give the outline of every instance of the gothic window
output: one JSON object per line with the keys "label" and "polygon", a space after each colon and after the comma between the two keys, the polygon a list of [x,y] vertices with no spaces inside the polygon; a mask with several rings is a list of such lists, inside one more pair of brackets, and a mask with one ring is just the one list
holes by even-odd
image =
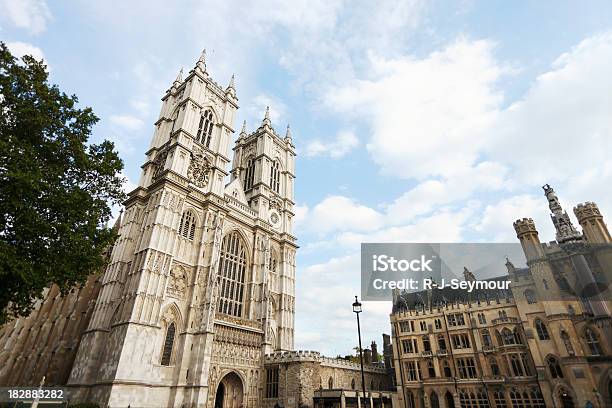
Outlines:
{"label": "gothic window", "polygon": [[433,390],[430,395],[430,404],[432,408],[440,408],[439,400],[437,395]]}
{"label": "gothic window", "polygon": [[167,329],[163,348],[161,361],[161,365],[168,366],[170,365],[175,337],[176,327],[174,322],[169,325]]}
{"label": "gothic window", "polygon": [[486,324],[486,318],[484,314],[485,313],[479,313],[478,315],[478,319],[480,324]]}
{"label": "gothic window", "polygon": [[445,338],[443,335],[439,335],[438,338],[438,349],[441,350],[446,350],[446,347]]}
{"label": "gothic window", "polygon": [[569,336],[567,332],[563,330],[561,333],[561,337],[564,344],[566,348],[567,353],[570,355],[574,355],[575,353]]}
{"label": "gothic window", "polygon": [[483,345],[486,346],[492,346],[492,341],[489,330],[487,329],[483,329],[482,332]]}
{"label": "gothic window", "polygon": [[273,291],[277,291],[277,262],[276,258],[271,255],[270,255],[268,263],[268,285],[269,289]]}
{"label": "gothic window", "polygon": [[493,376],[499,376],[500,374],[500,369],[496,359],[494,357],[490,357],[489,361],[490,369],[491,367],[491,372]]}
{"label": "gothic window", "polygon": [[277,193],[279,193],[280,189],[280,175],[279,166],[280,168],[279,162],[275,160],[272,163],[270,171],[270,186],[273,191]]}
{"label": "gothic window", "polygon": [[279,368],[278,366],[269,368],[266,369],[266,398],[277,398],[278,396],[279,371]]}
{"label": "gothic window", "polygon": [[524,295],[526,299],[528,304],[532,304],[537,303],[537,301],[535,293],[531,290],[528,289],[524,291]]}
{"label": "gothic window", "polygon": [[530,393],[531,397],[531,406],[534,408],[545,408],[545,401],[541,392],[538,388],[532,388]]}
{"label": "gothic window", "polygon": [[431,347],[430,343],[429,336],[423,336],[423,343],[424,351],[431,351]]}
{"label": "gothic window", "polygon": [[441,329],[442,328],[441,321],[440,319],[435,319],[434,324],[435,324],[435,328],[437,329]]}
{"label": "gothic window", "polygon": [[513,331],[513,334],[515,341],[516,344],[523,344],[522,338],[520,333],[518,327],[515,327]]}
{"label": "gothic window", "polygon": [[450,367],[448,361],[445,360],[443,363],[443,368],[444,376],[448,378],[452,377],[452,375]]}
{"label": "gothic window", "polygon": [[427,364],[429,378],[435,378],[436,376],[435,369],[432,361],[428,359]]}
{"label": "gothic window", "polygon": [[493,394],[496,408],[507,408],[507,404],[505,396],[503,392],[504,391],[495,391]]}
{"label": "gothic window", "polygon": [[355,388],[355,379],[352,379],[351,382],[351,389],[354,390]]}
{"label": "gothic window", "polygon": [[196,223],[196,218],[194,214],[190,211],[185,211],[182,215],[180,222],[179,229],[179,235],[186,239],[193,240],[195,235]]}
{"label": "gothic window", "polygon": [[472,378],[477,378],[477,373],[474,359],[470,357],[466,358],[461,358],[457,359],[457,369],[459,373],[459,377],[463,379]]}
{"label": "gothic window", "polygon": [[328,382],[328,389],[333,389],[333,378],[331,377],[329,377]]}
{"label": "gothic window", "polygon": [[375,381],[371,380],[370,385],[370,390],[374,390],[374,382]]}
{"label": "gothic window", "polygon": [[550,339],[548,331],[546,326],[541,319],[536,319],[535,322],[535,326],[538,336],[540,340],[548,340]]}
{"label": "gothic window", "polygon": [[255,161],[253,158],[249,158],[246,162],[246,167],[244,175],[244,187],[245,191],[250,190],[253,186],[254,182],[255,168]]}
{"label": "gothic window", "polygon": [[511,345],[516,344],[516,340],[513,334],[508,328],[504,328],[502,331],[503,344],[506,345]]}
{"label": "gothic window", "polygon": [[601,355],[601,349],[598,337],[596,333],[590,328],[586,328],[585,335],[586,341],[592,355]]}
{"label": "gothic window", "polygon": [[555,357],[551,356],[549,356],[546,360],[546,361],[549,371],[551,378],[564,378],[564,376],[558,361]]}
{"label": "gothic window", "polygon": [[420,379],[420,369],[417,361],[408,361],[406,364],[407,377],[407,381],[419,381]]}
{"label": "gothic window", "polygon": [[510,357],[510,365],[514,376],[524,376],[524,373],[522,365],[518,354],[511,354]]}
{"label": "gothic window", "polygon": [[211,142],[212,132],[214,126],[212,110],[208,109],[204,113],[200,118],[196,139],[207,147],[209,147]]}
{"label": "gothic window", "polygon": [[246,250],[242,240],[238,232],[234,231],[225,236],[222,243],[219,266],[220,282],[220,296],[218,310],[221,313],[240,317],[242,314],[243,296],[246,268]]}

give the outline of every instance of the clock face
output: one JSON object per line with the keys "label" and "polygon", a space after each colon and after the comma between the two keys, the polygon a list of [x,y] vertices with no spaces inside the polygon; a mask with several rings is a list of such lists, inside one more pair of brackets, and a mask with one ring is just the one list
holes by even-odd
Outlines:
{"label": "clock face", "polygon": [[275,227],[278,227],[280,222],[280,217],[277,211],[273,210],[274,211],[271,211],[269,219],[271,224]]}

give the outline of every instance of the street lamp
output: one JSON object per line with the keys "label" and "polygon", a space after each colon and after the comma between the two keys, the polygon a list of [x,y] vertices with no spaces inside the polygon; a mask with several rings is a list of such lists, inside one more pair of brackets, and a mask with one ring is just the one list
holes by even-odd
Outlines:
{"label": "street lamp", "polygon": [[363,312],[362,311],[362,304],[358,301],[358,297],[355,295],[355,301],[352,305],[353,311],[356,315],[357,319],[357,323],[359,343],[359,350],[361,370],[362,387],[363,393],[364,403],[367,408],[367,403],[365,383],[363,360],[362,347],[360,327],[359,313]]}

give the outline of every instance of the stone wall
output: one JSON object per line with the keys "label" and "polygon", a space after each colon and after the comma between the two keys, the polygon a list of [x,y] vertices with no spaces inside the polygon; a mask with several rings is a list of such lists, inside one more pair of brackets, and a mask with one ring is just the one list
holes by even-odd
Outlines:
{"label": "stone wall", "polygon": [[[278,397],[264,398],[263,406],[267,408],[272,408],[276,405],[287,408],[302,407],[313,407],[313,398],[315,390],[324,389],[361,389],[361,376],[360,365],[343,359],[334,359],[323,356],[319,352],[309,351],[298,351],[294,352],[275,353],[266,356],[264,367],[269,370],[279,368]],[[369,364],[364,366],[364,371],[366,391],[375,390],[389,390],[391,386],[391,380],[382,366]],[[266,384],[264,384],[264,397],[266,396]]]}

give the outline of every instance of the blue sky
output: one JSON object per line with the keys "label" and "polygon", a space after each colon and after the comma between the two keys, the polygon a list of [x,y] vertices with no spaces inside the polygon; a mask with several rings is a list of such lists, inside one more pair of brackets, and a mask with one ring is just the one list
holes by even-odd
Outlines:
{"label": "blue sky", "polygon": [[[191,70],[202,48],[207,48],[209,73],[224,87],[235,72],[240,108],[235,128],[245,119],[250,130],[260,123],[267,104],[271,106],[273,125],[282,133],[289,122],[298,151],[296,191],[298,218],[295,234],[299,237],[296,348],[317,349],[329,355],[348,353],[355,343],[355,325],[349,304],[359,287],[359,243],[365,241],[429,242],[488,241],[514,242],[513,219],[533,216],[543,241],[554,239],[541,184],[552,183],[568,211],[580,201],[597,201],[605,215],[612,214],[609,186],[612,182],[612,6],[606,1],[575,2],[565,1],[427,1],[378,2],[325,0],[227,2],[197,1],[90,1],[0,0],[0,37],[16,54],[31,53],[45,58],[51,69],[51,80],[68,93],[74,93],[102,119],[94,131],[94,140],[113,139],[126,165],[125,173],[131,182],[136,182],[160,107],[160,99],[181,66]],[[363,306],[365,341],[380,340],[380,333],[388,331],[388,303],[370,301]]]}

